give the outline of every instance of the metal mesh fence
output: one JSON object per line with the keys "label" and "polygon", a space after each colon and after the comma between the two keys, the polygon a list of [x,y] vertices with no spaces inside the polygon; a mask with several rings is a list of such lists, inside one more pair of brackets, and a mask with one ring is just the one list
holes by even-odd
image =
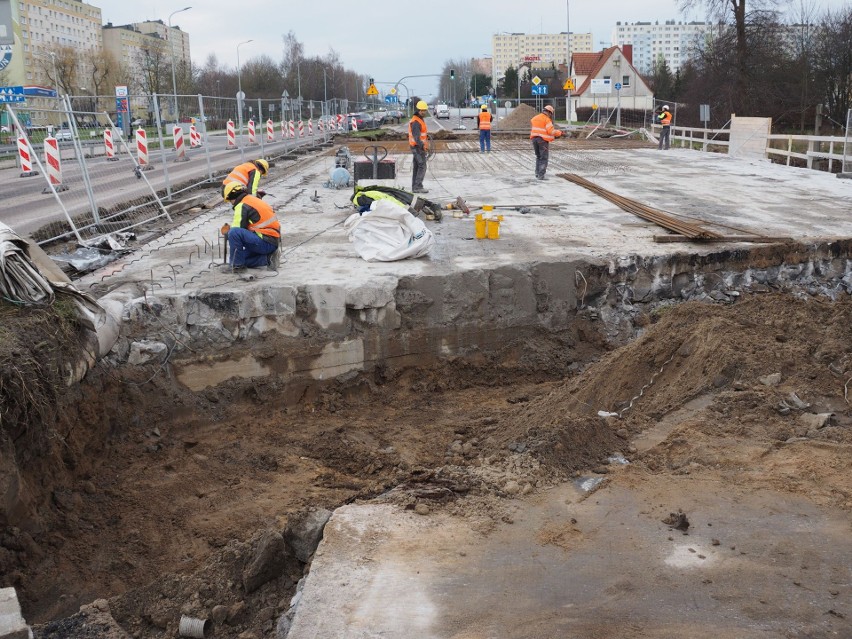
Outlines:
{"label": "metal mesh fence", "polygon": [[7,107],[10,119],[19,131],[19,145],[29,151],[33,169],[40,177],[22,175],[22,182],[16,190],[22,199],[33,203],[31,210],[40,211],[40,217],[27,220],[34,239],[39,243],[66,238],[73,238],[85,245],[96,243],[108,234],[129,230],[161,218],[170,219],[160,199],[131,154],[120,130],[115,126],[108,114],[71,109],[71,100],[64,100],[65,110],[47,110],[40,114],[40,121],[59,122],[58,128],[28,133],[12,107]]}

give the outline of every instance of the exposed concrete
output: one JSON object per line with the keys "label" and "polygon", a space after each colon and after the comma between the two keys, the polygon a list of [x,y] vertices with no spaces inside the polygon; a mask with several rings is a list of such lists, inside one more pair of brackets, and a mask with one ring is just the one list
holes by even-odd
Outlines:
{"label": "exposed concrete", "polygon": [[22,616],[20,605],[18,601],[16,590],[13,588],[2,588],[0,591],[0,639],[32,639],[33,635],[32,632]]}
{"label": "exposed concrete", "polygon": [[[444,203],[462,195],[472,207],[488,203],[504,207],[500,240],[475,240],[472,217],[429,223],[437,242],[429,257],[390,263],[368,263],[356,256],[341,227],[352,211],[348,191],[322,188],[335,164],[334,149],[272,179],[267,188],[283,222],[284,234],[280,270],[255,270],[251,281],[220,272],[216,265],[224,260],[217,228],[232,215],[225,204],[79,282],[82,287],[110,287],[104,303],[121,304],[126,333],[170,344],[180,338],[171,360],[182,382],[195,389],[235,376],[248,378],[274,371],[286,379],[320,380],[385,365],[402,367],[475,352],[500,357],[525,340],[547,336],[570,345],[578,314],[601,320],[608,339],[627,339],[635,330],[630,320],[655,304],[686,299],[733,300],[739,292],[793,287],[834,296],[852,293],[852,243],[852,218],[848,215],[852,184],[823,173],[681,149],[662,154],[652,149],[574,152],[570,143],[554,145],[547,181],[531,180],[534,159],[526,143],[502,141],[491,154],[480,155],[475,142],[450,142],[453,152],[437,155],[429,162],[429,199]],[[653,238],[666,232],[556,175],[560,172],[577,172],[605,188],[675,214],[716,224],[715,230],[742,236],[744,230],[795,239],[788,246],[738,243],[655,243]],[[260,335],[275,336],[288,344],[276,353],[244,353],[235,367],[226,353],[218,361],[189,354],[183,344],[229,346]],[[395,156],[399,170],[396,182],[404,187],[412,166],[409,154]],[[129,343],[124,338],[112,353],[120,358],[129,356]]]}

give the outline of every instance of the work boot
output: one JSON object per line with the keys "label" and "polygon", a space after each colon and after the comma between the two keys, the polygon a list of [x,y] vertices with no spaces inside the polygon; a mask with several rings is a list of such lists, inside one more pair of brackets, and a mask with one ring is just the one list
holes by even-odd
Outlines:
{"label": "work boot", "polygon": [[271,271],[277,271],[279,266],[280,252],[278,249],[271,254],[269,256],[267,269]]}
{"label": "work boot", "polygon": [[412,189],[413,194],[414,193],[424,193],[424,194],[429,192],[428,190],[422,187],[417,187]]}

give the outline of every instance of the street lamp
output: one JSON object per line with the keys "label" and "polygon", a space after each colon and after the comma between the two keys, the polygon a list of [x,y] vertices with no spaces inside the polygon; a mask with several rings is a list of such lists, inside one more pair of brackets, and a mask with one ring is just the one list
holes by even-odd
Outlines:
{"label": "street lamp", "polygon": [[176,83],[175,64],[175,60],[173,40],[173,34],[171,20],[175,14],[186,11],[193,8],[189,6],[173,12],[169,16],[168,20],[169,34],[168,34],[171,52],[171,66],[173,85],[173,101],[174,107],[173,112],[176,122],[178,121],[177,96]]}
{"label": "street lamp", "polygon": [[[239,50],[240,46],[254,41],[251,39],[246,41],[240,42],[237,46],[237,60],[238,82],[238,99],[241,104],[243,98],[242,94],[241,85],[241,71],[239,55]],[[240,110],[241,112],[241,105]]]}

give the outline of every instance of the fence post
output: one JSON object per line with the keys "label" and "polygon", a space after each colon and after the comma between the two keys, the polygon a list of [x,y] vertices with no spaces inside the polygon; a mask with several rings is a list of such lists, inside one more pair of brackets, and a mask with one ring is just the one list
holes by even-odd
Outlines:
{"label": "fence post", "polygon": [[213,176],[210,153],[208,139],[207,125],[208,119],[206,116],[202,94],[198,94],[197,99],[198,97],[199,112],[203,130],[203,144],[208,172],[208,178],[212,183],[213,179]]}
{"label": "fence post", "polygon": [[152,99],[154,107],[155,120],[157,128],[157,133],[159,144],[159,151],[161,156],[164,172],[164,179],[168,200],[172,201],[172,194],[169,177],[168,168],[168,163],[165,156],[165,148],[159,104],[157,93],[152,93]]}
{"label": "fence post", "polygon": [[66,110],[66,115],[72,135],[72,140],[81,170],[81,175],[85,187],[92,211],[93,219],[96,225],[100,224],[100,219],[98,207],[94,192],[88,172],[86,161],[79,138],[79,134],[73,112],[70,96],[65,95],[63,99]]}
{"label": "fence post", "polygon": [[847,148],[849,145],[850,136],[852,136],[852,107],[847,112],[847,116],[844,139],[843,154],[842,166],[841,169],[842,173],[846,174],[848,170],[847,165]]}
{"label": "fence post", "polygon": [[[258,119],[257,123],[262,129],[263,125],[262,100],[259,98],[257,99],[258,115]],[[261,130],[260,139],[261,157],[265,157],[264,146],[264,136]]]}
{"label": "fence post", "polygon": [[792,135],[789,135],[788,138],[787,157],[786,162],[786,166],[790,166],[791,160],[792,149],[793,139]]}

